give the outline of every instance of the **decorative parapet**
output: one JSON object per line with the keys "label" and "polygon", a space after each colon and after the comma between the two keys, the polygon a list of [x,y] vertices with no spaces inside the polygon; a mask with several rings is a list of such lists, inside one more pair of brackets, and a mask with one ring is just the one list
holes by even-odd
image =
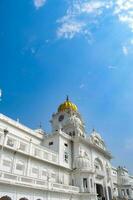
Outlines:
{"label": "decorative parapet", "polygon": [[0,120],[6,123],[7,124],[8,124],[15,127],[16,128],[30,134],[31,135],[38,138],[42,139],[43,138],[43,134],[41,133],[39,133],[31,129],[17,121],[14,120],[2,114],[0,114]]}

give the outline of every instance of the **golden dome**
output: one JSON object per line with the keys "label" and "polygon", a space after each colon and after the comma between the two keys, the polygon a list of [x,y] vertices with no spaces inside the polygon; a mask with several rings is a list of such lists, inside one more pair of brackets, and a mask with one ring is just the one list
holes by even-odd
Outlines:
{"label": "golden dome", "polygon": [[58,112],[64,111],[68,109],[69,109],[73,111],[77,111],[77,106],[70,101],[69,102],[69,98],[67,97],[66,101],[58,107]]}

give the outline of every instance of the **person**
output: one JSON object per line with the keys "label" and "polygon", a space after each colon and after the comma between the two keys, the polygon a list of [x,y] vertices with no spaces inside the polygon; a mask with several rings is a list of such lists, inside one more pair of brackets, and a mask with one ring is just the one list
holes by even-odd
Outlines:
{"label": "person", "polygon": [[98,196],[98,200],[102,200],[102,197],[100,196]]}
{"label": "person", "polygon": [[125,196],[124,195],[123,200],[128,200],[128,198],[129,197]]}
{"label": "person", "polygon": [[115,196],[113,196],[113,200],[117,200]]}

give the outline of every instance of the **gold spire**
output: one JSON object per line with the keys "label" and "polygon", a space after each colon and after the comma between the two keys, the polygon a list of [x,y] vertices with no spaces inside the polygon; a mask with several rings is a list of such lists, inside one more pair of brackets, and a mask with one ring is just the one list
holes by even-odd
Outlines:
{"label": "gold spire", "polygon": [[69,96],[67,94],[66,101],[69,101]]}

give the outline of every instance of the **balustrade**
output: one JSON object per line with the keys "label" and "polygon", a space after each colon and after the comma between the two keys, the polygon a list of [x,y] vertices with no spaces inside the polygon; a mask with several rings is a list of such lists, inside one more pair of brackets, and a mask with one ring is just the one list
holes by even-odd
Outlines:
{"label": "balustrade", "polygon": [[51,190],[55,191],[54,190],[58,191],[67,192],[77,193],[79,192],[79,188],[74,186],[66,185],[57,183],[53,183],[48,181],[41,180],[33,178],[27,177],[20,175],[13,174],[1,171],[0,172],[0,181],[2,181],[4,183],[12,184],[22,186],[30,186],[31,188],[33,187],[41,189]]}

